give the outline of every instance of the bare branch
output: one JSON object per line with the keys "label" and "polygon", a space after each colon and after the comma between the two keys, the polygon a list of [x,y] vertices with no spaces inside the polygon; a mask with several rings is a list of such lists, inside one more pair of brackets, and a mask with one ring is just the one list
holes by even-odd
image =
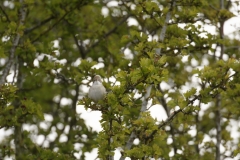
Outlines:
{"label": "bare branch", "polygon": [[[173,0],[169,9],[169,11],[166,16],[165,22],[162,28],[159,39],[161,43],[162,42],[163,42],[165,38],[166,32],[167,27],[170,19],[171,18],[171,14],[173,9],[176,4],[175,0]],[[156,54],[161,55],[161,48],[157,48],[156,50]]]}
{"label": "bare branch", "polygon": [[[167,104],[167,103],[163,96],[161,97],[157,97],[158,100],[165,110],[168,117],[170,116],[170,112],[168,107]],[[160,85],[158,85],[158,89],[163,95],[163,92]]]}
{"label": "bare branch", "polygon": [[[167,115],[167,117],[170,117],[171,116],[169,107],[168,106],[165,98],[164,97],[164,96],[160,96],[162,97],[157,97],[158,100],[165,110],[165,111]],[[170,126],[170,133],[172,137],[173,143],[172,143],[173,145],[173,149],[175,155],[177,153],[177,149],[175,141],[176,141],[175,138],[175,130],[172,124],[168,125]],[[160,85],[158,85],[158,90],[164,95],[164,92],[162,90]]]}
{"label": "bare branch", "polygon": [[[4,84],[6,80],[6,78],[8,75],[11,67],[14,61],[15,53],[17,46],[18,46],[21,35],[21,34],[16,31],[16,36],[13,40],[13,44],[10,50],[10,55],[7,63],[3,70],[3,73],[0,80],[0,85]],[[20,13],[19,24],[17,29],[17,31],[20,26],[24,25],[24,23],[26,16],[26,6],[24,4],[24,0],[19,0],[20,2],[21,7],[19,11]]]}
{"label": "bare branch", "polygon": [[60,73],[56,70],[55,69],[56,75],[55,73],[56,77],[56,78],[61,79],[64,83],[69,84],[73,83],[77,84],[75,80],[74,79],[70,79],[68,78],[64,75]]}
{"label": "bare branch", "polygon": [[152,85],[151,85],[147,87],[146,92],[143,98],[141,110],[141,112],[145,112],[147,109],[148,99],[150,95],[152,87]]}
{"label": "bare branch", "polygon": [[[125,147],[127,150],[131,149],[133,142],[136,137],[136,135],[134,131],[133,131],[130,136]],[[122,155],[120,159],[120,160],[124,160],[125,158],[123,154]]]}
{"label": "bare branch", "polygon": [[220,0],[220,9],[224,9],[224,0]]}

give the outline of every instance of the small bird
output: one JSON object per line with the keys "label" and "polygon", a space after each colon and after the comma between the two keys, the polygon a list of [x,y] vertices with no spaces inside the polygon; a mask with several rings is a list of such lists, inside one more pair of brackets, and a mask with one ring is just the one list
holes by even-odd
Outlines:
{"label": "small bird", "polygon": [[89,90],[88,97],[94,101],[94,102],[98,102],[98,101],[103,99],[104,98],[106,94],[106,90],[104,86],[102,85],[102,81],[100,76],[99,75],[95,75],[93,79],[93,83]]}

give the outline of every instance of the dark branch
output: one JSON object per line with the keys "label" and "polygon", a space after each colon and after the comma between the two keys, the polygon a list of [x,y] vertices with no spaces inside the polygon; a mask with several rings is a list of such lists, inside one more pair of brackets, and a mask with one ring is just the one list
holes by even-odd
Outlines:
{"label": "dark branch", "polygon": [[67,77],[62,74],[58,72],[57,71],[58,70],[54,70],[56,71],[56,74],[55,74],[57,79],[61,79],[64,83],[69,84],[73,83],[76,84],[78,83],[76,81],[72,79],[68,79]]}
{"label": "dark branch", "polygon": [[37,38],[32,41],[32,43],[36,42],[38,40],[44,35],[51,31],[54,27],[64,19],[71,11],[70,11],[68,12],[67,12],[59,19],[51,26],[37,37]]}
{"label": "dark branch", "polygon": [[73,36],[74,40],[76,45],[77,45],[79,52],[80,53],[82,58],[85,59],[86,55],[86,54],[85,50],[81,44],[80,46],[77,38],[74,34]]}
{"label": "dark branch", "polygon": [[50,16],[50,17],[40,22],[38,22],[40,23],[35,26],[31,28],[25,29],[24,33],[27,34],[42,26],[51,20],[55,18],[54,16]]}

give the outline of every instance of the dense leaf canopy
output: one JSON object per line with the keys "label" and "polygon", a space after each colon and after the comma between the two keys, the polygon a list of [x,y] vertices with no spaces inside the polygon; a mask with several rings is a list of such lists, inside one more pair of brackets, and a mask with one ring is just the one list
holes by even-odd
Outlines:
{"label": "dense leaf canopy", "polygon": [[[120,159],[168,159],[177,160],[181,159],[204,160],[239,159],[240,155],[239,137],[240,93],[239,33],[236,27],[231,34],[224,34],[226,22],[239,16],[239,1],[230,0],[85,0],[1,0],[0,4],[0,125],[1,133],[6,133],[0,143],[0,160],[9,157],[19,160],[26,159],[56,159],[60,160],[79,159],[86,159],[86,153],[98,148],[98,159],[119,159],[116,155],[116,149],[122,153]],[[109,91],[105,99],[95,103],[86,96],[92,79],[95,74],[103,76],[103,84]],[[98,132],[86,125],[85,121],[77,111],[79,106],[89,111],[102,113],[101,122],[102,131]],[[158,114],[168,116],[163,121],[159,121],[151,116],[149,108],[155,105],[166,111]]]}

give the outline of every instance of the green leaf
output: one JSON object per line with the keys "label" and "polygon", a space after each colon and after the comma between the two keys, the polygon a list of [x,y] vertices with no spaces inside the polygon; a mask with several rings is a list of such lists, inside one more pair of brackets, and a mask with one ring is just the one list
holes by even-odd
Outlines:
{"label": "green leaf", "polygon": [[196,88],[192,88],[185,93],[184,94],[185,98],[187,99],[194,95],[196,92],[197,91]]}
{"label": "green leaf", "polygon": [[140,65],[143,72],[145,74],[149,73],[149,69],[150,71],[151,69],[153,68],[149,66],[152,66],[152,63],[150,59],[146,58],[142,58],[140,61]]}

